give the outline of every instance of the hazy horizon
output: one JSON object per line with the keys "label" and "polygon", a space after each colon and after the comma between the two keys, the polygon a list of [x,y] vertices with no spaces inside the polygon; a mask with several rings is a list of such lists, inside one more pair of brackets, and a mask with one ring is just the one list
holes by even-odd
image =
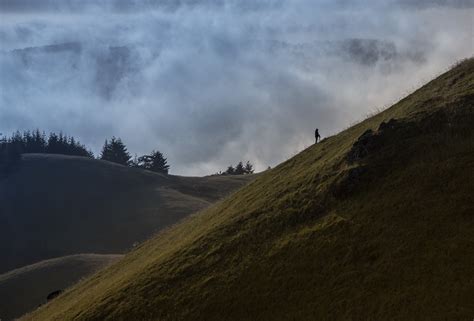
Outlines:
{"label": "hazy horizon", "polygon": [[339,131],[378,109],[387,107],[462,59],[474,55],[474,5],[469,1],[424,0],[413,3],[407,0],[377,1],[297,1],[263,0],[250,3],[233,0],[132,1],[22,0],[0,0],[0,132],[8,134],[16,130],[62,131],[77,138],[97,154],[106,138],[121,137],[132,154],[141,154],[157,149],[163,152],[171,165],[171,173],[185,175],[206,175],[222,170],[240,160],[253,162],[259,171],[275,165],[313,143],[313,130],[318,127],[323,137]]}

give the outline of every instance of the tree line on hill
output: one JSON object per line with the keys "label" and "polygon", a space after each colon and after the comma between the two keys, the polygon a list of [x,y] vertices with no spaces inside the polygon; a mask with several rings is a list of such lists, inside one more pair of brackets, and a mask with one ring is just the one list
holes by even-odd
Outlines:
{"label": "tree line on hill", "polygon": [[8,145],[11,150],[20,154],[27,153],[38,153],[59,154],[81,156],[93,158],[93,153],[73,137],[65,135],[62,133],[57,134],[53,132],[46,136],[45,132],[41,132],[38,130],[33,131],[26,131],[22,133],[18,131],[9,137],[0,138],[0,144],[3,146]]}
{"label": "tree line on hill", "polygon": [[[10,173],[18,167],[21,159],[21,154],[30,153],[35,153],[58,154],[94,158],[94,154],[76,139],[74,137],[65,135],[60,132],[59,134],[52,132],[48,135],[38,130],[32,131],[16,132],[9,137],[5,137],[0,134],[0,178],[4,177]],[[145,155],[132,157],[127,148],[120,138],[113,137],[109,140],[106,139],[100,154],[97,159],[108,161],[120,164],[125,166],[147,170],[164,174],[168,174],[170,167],[165,157],[160,151],[154,150],[150,153]],[[214,175],[244,175],[254,173],[254,167],[248,160],[245,164],[241,161],[234,166],[230,165],[224,172],[220,171]]]}
{"label": "tree line on hill", "polygon": [[[8,137],[0,135],[0,178],[4,177],[18,167],[21,159],[21,154],[32,153],[58,154],[94,158],[94,154],[72,136],[68,136],[61,133],[57,134],[53,132],[48,135],[38,130],[32,131],[27,131],[22,132],[18,131]],[[161,152],[153,150],[150,154],[132,158],[125,145],[120,138],[111,137],[110,141],[106,140],[98,159],[108,161],[135,168],[139,168],[160,173],[168,174],[169,166],[166,159]]]}
{"label": "tree line on hill", "polygon": [[21,158],[21,154],[28,153],[39,153],[58,154],[73,155],[93,158],[92,152],[86,149],[86,147],[79,142],[73,137],[67,135],[52,133],[48,136],[43,132],[36,130],[34,131],[25,131],[22,133],[18,131],[14,133],[9,137],[4,137],[0,135],[0,178],[4,177],[18,167]]}
{"label": "tree line on hill", "polygon": [[254,166],[248,160],[244,165],[242,161],[240,161],[235,167],[231,165],[224,171],[223,172],[221,171],[215,174],[216,175],[240,175],[253,174],[254,172]]}

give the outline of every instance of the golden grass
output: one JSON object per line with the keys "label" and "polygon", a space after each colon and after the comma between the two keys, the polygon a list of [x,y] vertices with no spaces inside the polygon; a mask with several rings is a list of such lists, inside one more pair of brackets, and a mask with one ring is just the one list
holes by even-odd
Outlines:
{"label": "golden grass", "polygon": [[[313,146],[261,176],[247,186],[216,205],[187,219],[144,243],[118,263],[100,272],[69,290],[53,302],[26,316],[24,320],[338,320],[470,320],[474,314],[474,228],[472,195],[474,190],[474,60],[469,59],[385,111]],[[383,145],[374,153],[354,164],[346,163],[345,156],[359,136],[368,129],[377,130],[381,122],[392,118],[399,119],[402,127],[397,132],[383,136]],[[355,187],[341,194],[337,192],[347,182],[351,168],[364,168],[363,174],[353,182]]]}

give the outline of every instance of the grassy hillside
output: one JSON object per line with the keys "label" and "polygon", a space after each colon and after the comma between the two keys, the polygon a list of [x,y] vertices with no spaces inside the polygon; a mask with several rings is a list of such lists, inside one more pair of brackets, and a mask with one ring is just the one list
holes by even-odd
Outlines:
{"label": "grassy hillside", "polygon": [[14,270],[4,274],[0,275],[0,318],[4,321],[8,321],[36,308],[40,305],[45,303],[48,295],[53,291],[66,289],[82,278],[97,271],[102,268],[118,260],[122,255],[80,254],[47,260]]}
{"label": "grassy hillside", "polygon": [[80,253],[121,253],[132,248],[133,243],[143,241],[157,231],[174,223],[191,213],[206,207],[211,203],[247,183],[253,177],[214,177],[196,178],[163,175],[122,166],[108,162],[79,157],[38,154],[24,154],[19,170],[6,179],[0,181],[0,273],[49,258]]}
{"label": "grassy hillside", "polygon": [[167,230],[141,245],[122,260],[77,285],[51,303],[28,315],[23,320],[330,320],[470,320],[474,314],[474,147],[474,59],[459,65],[385,111],[315,145],[260,177],[227,199]]}

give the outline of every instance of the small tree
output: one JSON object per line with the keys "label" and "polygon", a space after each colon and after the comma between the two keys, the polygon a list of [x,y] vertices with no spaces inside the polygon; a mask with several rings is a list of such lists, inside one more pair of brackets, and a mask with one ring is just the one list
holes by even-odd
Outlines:
{"label": "small tree", "polygon": [[59,154],[61,151],[60,146],[59,139],[58,135],[54,133],[50,133],[47,144],[46,153],[53,154]]}
{"label": "small tree", "polygon": [[109,143],[106,139],[101,154],[100,159],[116,163],[127,166],[130,165],[131,158],[133,157],[129,154],[125,145],[119,138],[112,137]]}
{"label": "small tree", "polygon": [[148,170],[165,174],[169,174],[168,173],[170,167],[167,162],[167,160],[160,151],[151,151],[153,152],[149,155],[144,155],[138,158],[138,166],[141,168]]}
{"label": "small tree", "polygon": [[245,174],[245,171],[244,166],[241,160],[236,166],[235,169],[234,174],[237,175],[241,175]]}
{"label": "small tree", "polygon": [[231,164],[223,174],[224,175],[235,175],[235,169]]}
{"label": "small tree", "polygon": [[247,174],[252,174],[254,173],[254,169],[252,164],[248,161],[247,161],[245,166],[244,169],[244,173]]}

